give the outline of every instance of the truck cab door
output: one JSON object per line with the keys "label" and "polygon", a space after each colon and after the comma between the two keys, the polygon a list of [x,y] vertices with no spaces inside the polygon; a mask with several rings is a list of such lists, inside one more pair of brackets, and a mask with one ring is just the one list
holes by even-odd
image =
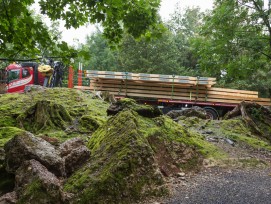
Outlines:
{"label": "truck cab door", "polygon": [[20,92],[24,92],[24,90],[25,86],[29,84],[33,84],[33,74],[31,74],[31,68],[27,67],[21,67],[17,69],[12,69],[8,71],[8,76],[7,83],[8,91],[9,93]]}

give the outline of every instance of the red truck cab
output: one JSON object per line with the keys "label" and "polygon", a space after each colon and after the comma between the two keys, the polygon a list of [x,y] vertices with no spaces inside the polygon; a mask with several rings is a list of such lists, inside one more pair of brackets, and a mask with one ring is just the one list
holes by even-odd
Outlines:
{"label": "red truck cab", "polygon": [[28,62],[27,63],[17,64],[11,64],[7,66],[4,73],[1,74],[4,75],[4,76],[2,80],[2,90],[5,84],[5,92],[8,93],[17,93],[24,92],[25,86],[34,84],[37,85],[43,85],[44,77],[41,73],[38,72],[38,63]]}

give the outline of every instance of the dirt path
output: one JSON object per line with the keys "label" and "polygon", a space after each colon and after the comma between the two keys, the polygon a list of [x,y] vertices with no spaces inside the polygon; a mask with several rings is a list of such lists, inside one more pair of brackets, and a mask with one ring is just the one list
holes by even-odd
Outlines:
{"label": "dirt path", "polygon": [[185,180],[181,181],[179,187],[176,188],[176,191],[173,197],[162,202],[157,203],[170,204],[271,204],[271,168],[257,169],[229,169],[213,168],[204,171],[190,178],[186,178]]}

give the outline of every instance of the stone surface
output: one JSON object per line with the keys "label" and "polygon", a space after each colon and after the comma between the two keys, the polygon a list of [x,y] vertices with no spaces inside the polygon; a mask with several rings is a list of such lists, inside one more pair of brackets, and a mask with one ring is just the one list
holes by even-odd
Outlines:
{"label": "stone surface", "polygon": [[167,113],[166,115],[175,120],[176,119],[181,116],[192,117],[196,117],[204,119],[207,119],[207,115],[206,111],[202,108],[195,106],[194,107],[182,110],[173,110]]}
{"label": "stone surface", "polygon": [[90,157],[90,152],[86,146],[81,146],[77,148],[72,150],[68,155],[64,157],[65,164],[65,168],[67,176],[71,175],[74,171],[80,168]]}
{"label": "stone surface", "polygon": [[15,189],[16,193],[17,191],[18,198],[21,203],[60,203],[61,199],[61,184],[59,179],[53,174],[47,170],[47,168],[37,161],[32,159],[33,160],[25,161],[16,171],[15,184],[16,182]]}
{"label": "stone surface", "polygon": [[23,162],[31,159],[35,159],[48,168],[48,170],[58,176],[65,176],[64,164],[63,160],[60,156],[60,153],[54,148],[55,147],[41,138],[36,137],[32,134],[28,132],[24,133],[16,136],[8,142],[6,143],[4,147],[6,155],[6,170],[11,173],[15,173],[16,170],[21,166]]}
{"label": "stone surface", "polygon": [[0,198],[0,204],[13,204],[17,203],[17,195],[15,191],[12,191],[14,192],[7,193],[1,197]]}
{"label": "stone surface", "polygon": [[81,138],[77,137],[78,138],[73,138],[69,140],[66,141],[59,146],[59,149],[61,157],[67,156],[69,154],[75,149],[83,145],[84,145],[84,141]]}

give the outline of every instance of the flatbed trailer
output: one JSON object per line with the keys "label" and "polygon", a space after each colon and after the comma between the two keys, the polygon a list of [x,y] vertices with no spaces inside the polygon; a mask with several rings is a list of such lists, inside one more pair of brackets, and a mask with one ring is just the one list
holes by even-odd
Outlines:
{"label": "flatbed trailer", "polygon": [[[216,78],[169,75],[150,74],[138,73],[118,72],[104,71],[89,70],[85,71],[86,75],[90,80],[90,87],[87,88],[93,91],[106,91],[118,98],[128,97],[133,98],[139,102],[147,104],[156,105],[165,113],[171,110],[178,110],[195,106],[200,106],[206,110],[210,118],[215,119],[223,116],[227,112],[231,110],[243,101],[250,101],[258,103],[264,106],[271,106],[271,102],[270,98],[258,98],[258,91],[239,90],[213,87],[216,82]],[[76,87],[80,89],[84,87]]]}

